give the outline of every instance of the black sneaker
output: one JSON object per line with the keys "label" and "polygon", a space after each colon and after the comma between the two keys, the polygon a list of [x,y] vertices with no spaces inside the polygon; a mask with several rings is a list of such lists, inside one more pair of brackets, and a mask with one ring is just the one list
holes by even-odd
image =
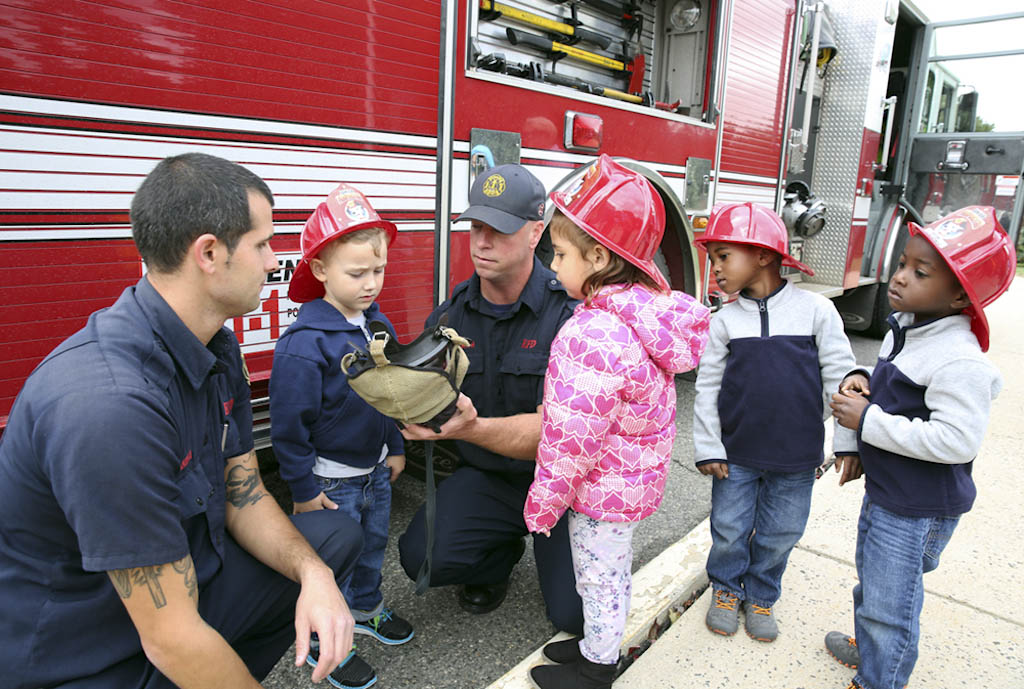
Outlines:
{"label": "black sneaker", "polygon": [[[373,669],[363,659],[358,656],[353,648],[348,655],[327,677],[328,682],[339,689],[365,689],[376,683],[378,679]],[[307,656],[306,663],[313,667],[317,667],[319,656],[318,646],[313,646]]]}
{"label": "black sneaker", "polygon": [[354,632],[371,636],[380,642],[389,645],[401,645],[412,639],[414,635],[414,630],[408,622],[395,614],[390,609],[385,608],[375,617],[362,622],[356,621]]}

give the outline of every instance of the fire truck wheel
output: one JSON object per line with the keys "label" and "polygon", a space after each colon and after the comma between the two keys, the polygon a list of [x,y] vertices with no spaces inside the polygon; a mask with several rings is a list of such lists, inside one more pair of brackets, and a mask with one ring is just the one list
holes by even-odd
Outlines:
{"label": "fire truck wheel", "polygon": [[871,337],[879,339],[883,338],[888,329],[887,318],[892,313],[892,309],[889,303],[887,294],[888,290],[888,282],[879,284],[874,301],[874,307],[871,320],[869,327],[865,330],[865,334]]}

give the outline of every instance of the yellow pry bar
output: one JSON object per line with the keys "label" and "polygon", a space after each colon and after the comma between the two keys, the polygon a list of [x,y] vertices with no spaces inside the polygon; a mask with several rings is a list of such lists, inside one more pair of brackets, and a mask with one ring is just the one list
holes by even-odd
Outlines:
{"label": "yellow pry bar", "polygon": [[480,0],[480,7],[485,10],[494,10],[512,19],[518,20],[524,23],[566,35],[575,35],[574,26],[550,19],[491,0]]}
{"label": "yellow pry bar", "polygon": [[[491,10],[498,11],[503,15],[540,28],[544,28],[565,35],[575,35],[574,26],[552,20],[491,0],[480,0],[480,7],[485,10]],[[552,48],[582,61],[618,71],[626,71],[627,67],[623,62],[552,40]]]}

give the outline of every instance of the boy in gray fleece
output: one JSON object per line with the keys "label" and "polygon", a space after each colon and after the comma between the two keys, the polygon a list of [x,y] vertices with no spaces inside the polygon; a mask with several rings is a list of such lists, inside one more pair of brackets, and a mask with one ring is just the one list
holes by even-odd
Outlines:
{"label": "boy in gray fleece", "polygon": [[988,347],[988,327],[983,308],[1007,289],[1015,272],[1014,250],[991,208],[967,207],[923,228],[910,224],[911,236],[889,285],[888,298],[894,311],[874,372],[855,371],[845,379],[831,406],[840,425],[857,431],[860,456],[837,459],[837,471],[843,468],[843,481],[860,477],[862,466],[867,488],[859,519],[855,559],[859,580],[853,591],[856,640],[836,631],[826,635],[826,647],[840,662],[858,670],[848,689],[897,689],[907,685],[918,655],[919,618],[923,603],[923,574],[934,569],[962,514],[970,510],[977,493],[970,473],[985,432],[992,402],[1002,385],[1000,374],[982,354]]}
{"label": "boy in gray fleece", "polygon": [[[827,298],[801,289],[780,276],[782,264],[813,274],[811,270],[788,255],[786,227],[774,212],[749,203],[715,207],[705,234],[697,241],[706,247],[717,283],[725,293],[740,293],[737,299],[716,313],[711,322],[709,342],[698,373],[694,411],[695,461],[701,473],[713,475],[711,517],[712,545],[706,565],[714,596],[705,620],[710,631],[727,636],[737,632],[740,602],[744,607],[746,632],[753,638],[770,643],[779,635],[772,608],[781,595],[781,579],[791,551],[805,530],[817,466],[822,464],[827,401],[855,361],[837,309]],[[834,442],[835,451],[857,452],[854,432],[838,428]]]}

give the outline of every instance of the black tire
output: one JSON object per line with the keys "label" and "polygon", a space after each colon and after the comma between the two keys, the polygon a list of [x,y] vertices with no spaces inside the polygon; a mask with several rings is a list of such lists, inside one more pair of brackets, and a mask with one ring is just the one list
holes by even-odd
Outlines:
{"label": "black tire", "polygon": [[888,316],[892,313],[892,309],[889,303],[887,294],[888,288],[888,282],[879,285],[874,300],[874,307],[871,322],[867,329],[864,332],[867,336],[880,339],[890,330],[887,322]]}
{"label": "black tire", "polygon": [[887,295],[889,281],[896,270],[899,258],[902,254],[909,238],[909,229],[905,223],[899,227],[896,241],[893,247],[890,263],[889,274],[885,282],[878,285],[871,322],[864,332],[869,336],[881,339],[889,330],[887,320],[892,311]]}

